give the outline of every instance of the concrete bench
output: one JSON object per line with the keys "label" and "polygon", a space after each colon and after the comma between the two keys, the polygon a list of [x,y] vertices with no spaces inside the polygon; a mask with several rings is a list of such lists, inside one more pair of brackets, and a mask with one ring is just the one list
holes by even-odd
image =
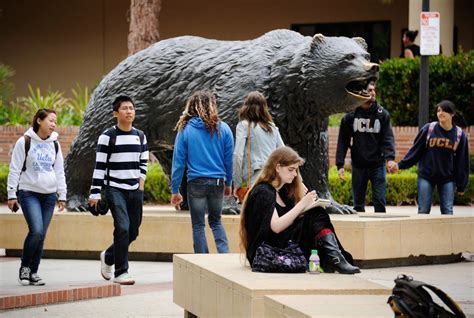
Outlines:
{"label": "concrete bench", "polygon": [[366,318],[370,317],[379,318],[391,318],[395,315],[387,303],[388,296],[370,295],[273,295],[264,297],[264,318],[284,318],[288,317],[297,318],[330,318],[339,317]]}
{"label": "concrete bench", "polygon": [[392,291],[385,287],[358,277],[354,275],[326,274],[312,275],[308,273],[292,274],[253,273],[248,266],[244,266],[240,254],[175,254],[173,258],[173,301],[187,312],[199,317],[264,317],[264,297],[270,295],[383,295],[386,299]]}
{"label": "concrete bench", "polygon": [[[331,215],[331,219],[344,246],[354,257],[362,267],[384,266],[384,262],[390,265],[407,265],[403,261],[413,256],[425,255],[431,257],[457,255],[465,251],[474,251],[474,216],[433,216],[413,215],[409,216],[379,215],[368,214],[362,216],[352,215]],[[87,213],[55,213],[45,243],[46,256],[50,252],[83,252],[89,252],[94,256],[112,242],[113,222],[111,215],[95,217]],[[191,222],[189,213],[170,211],[145,214],[138,239],[131,246],[131,253],[152,254],[168,254],[167,259],[171,260],[171,253],[193,253]],[[20,252],[28,229],[22,214],[0,213],[0,248]],[[230,252],[239,253],[239,237],[240,217],[224,215],[222,219],[229,239]],[[208,226],[205,227],[211,253],[215,251],[212,234]]]}

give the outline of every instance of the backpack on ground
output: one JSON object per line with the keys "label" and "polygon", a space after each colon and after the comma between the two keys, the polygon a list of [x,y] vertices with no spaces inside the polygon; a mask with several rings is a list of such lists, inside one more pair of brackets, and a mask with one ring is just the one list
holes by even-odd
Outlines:
{"label": "backpack on ground", "polygon": [[[395,317],[400,318],[464,318],[466,317],[457,303],[441,290],[431,285],[419,281],[415,281],[412,277],[405,275],[399,275],[395,280],[395,285],[392,291],[392,295],[389,297],[387,302],[395,314]],[[437,295],[451,311],[446,310],[445,308],[435,303],[428,290]]]}

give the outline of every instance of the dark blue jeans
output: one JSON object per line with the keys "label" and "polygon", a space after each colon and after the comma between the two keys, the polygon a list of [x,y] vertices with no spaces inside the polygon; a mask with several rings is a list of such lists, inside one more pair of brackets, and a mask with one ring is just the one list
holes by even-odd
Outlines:
{"label": "dark blue jeans", "polygon": [[195,253],[209,253],[207,242],[205,235],[205,215],[208,211],[208,221],[209,225],[212,230],[217,250],[220,253],[226,253],[229,251],[227,238],[225,230],[221,222],[221,217],[224,189],[224,184],[223,179],[205,178],[196,178],[188,182],[188,203],[191,215],[194,249]]}
{"label": "dark blue jeans", "polygon": [[418,191],[418,213],[423,214],[429,214],[431,209],[433,191],[435,186],[437,187],[440,201],[440,206],[441,214],[452,215],[453,213],[453,209],[455,189],[455,183],[452,181],[439,184],[433,183],[425,179],[418,177],[417,183]]}
{"label": "dark blue jeans", "polygon": [[25,239],[21,261],[21,266],[29,267],[32,273],[37,273],[40,262],[43,252],[44,240],[50,223],[52,218],[57,198],[56,193],[44,194],[30,191],[20,190],[18,194],[18,199],[28,226],[29,231]]}
{"label": "dark blue jeans", "polygon": [[115,265],[115,270],[114,275],[117,277],[128,271],[128,254],[129,246],[137,237],[139,233],[139,228],[142,220],[143,208],[143,191],[136,190],[132,191],[123,190],[111,187],[105,188],[105,197],[112,213],[114,221],[113,244],[106,249],[105,256],[105,263],[108,265]]}
{"label": "dark blue jeans", "polygon": [[365,212],[365,200],[368,182],[370,179],[373,195],[372,200],[375,212],[386,212],[386,186],[387,188],[386,179],[386,175],[385,164],[378,167],[372,168],[358,168],[352,165],[352,190],[354,205],[354,209],[359,212]]}

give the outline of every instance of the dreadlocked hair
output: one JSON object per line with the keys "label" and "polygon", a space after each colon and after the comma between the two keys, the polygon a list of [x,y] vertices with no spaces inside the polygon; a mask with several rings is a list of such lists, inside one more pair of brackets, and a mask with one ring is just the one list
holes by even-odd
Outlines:
{"label": "dreadlocked hair", "polygon": [[174,129],[181,132],[186,126],[189,120],[193,117],[199,117],[203,122],[206,128],[211,135],[215,132],[219,133],[217,126],[219,119],[217,108],[217,104],[215,95],[211,91],[207,90],[200,91],[196,91],[187,99],[185,109],[179,119]]}

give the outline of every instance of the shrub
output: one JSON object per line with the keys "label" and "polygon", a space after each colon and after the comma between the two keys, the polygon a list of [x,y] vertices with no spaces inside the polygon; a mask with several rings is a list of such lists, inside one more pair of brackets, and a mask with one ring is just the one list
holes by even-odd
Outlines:
{"label": "shrub", "polygon": [[13,101],[8,102],[0,100],[0,125],[24,125],[29,124],[37,110],[41,108],[46,108],[56,110],[58,125],[67,126],[78,126],[82,123],[85,110],[90,98],[90,90],[86,87],[82,87],[78,84],[71,90],[73,97],[71,98],[64,97],[63,92],[49,90],[44,94],[39,87],[34,89],[29,85],[29,96],[23,97],[18,97]]}
{"label": "shrub", "polygon": [[7,182],[8,176],[9,166],[5,164],[0,164],[0,202],[7,202],[8,198],[7,189]]}
{"label": "shrub", "polygon": [[[405,204],[412,205],[416,204],[417,198],[417,176],[415,167],[407,170],[404,170],[396,174],[391,174],[387,175],[387,195],[386,197],[387,205],[403,205]],[[340,180],[337,175],[337,167],[332,167],[329,171],[329,184],[331,193],[333,197],[337,202],[353,206],[351,190],[351,174],[346,171],[346,181]],[[455,195],[455,204],[462,205],[469,205],[474,202],[474,175],[470,175],[469,180],[469,184],[463,196]],[[369,183],[366,199],[366,204],[371,204],[372,191]],[[440,203],[435,189],[435,194],[433,198],[434,205]]]}
{"label": "shrub", "polygon": [[[455,103],[468,123],[474,123],[474,49],[466,53],[462,52],[452,57],[441,56],[429,57],[429,113],[431,119],[436,120],[435,105],[442,100],[448,99]],[[377,84],[378,98],[383,106],[391,113],[392,125],[407,126],[418,126],[419,79],[420,58],[414,59],[390,59],[383,62],[380,66],[380,76]]]}
{"label": "shrub", "polygon": [[[387,175],[388,188],[387,191],[387,205],[399,205],[406,204],[415,205],[417,197],[416,173],[414,168],[394,174]],[[147,202],[166,204],[170,201],[170,195],[169,181],[159,164],[154,163],[149,165],[145,187],[145,197]],[[340,180],[337,175],[337,171],[336,167],[332,167],[329,171],[329,185],[333,198],[340,203],[352,205],[351,188],[351,174],[346,171],[346,181]],[[465,192],[464,196],[455,196],[455,204],[462,205],[471,205],[474,201],[474,175],[470,175],[469,181],[469,185]],[[8,173],[8,165],[4,164],[0,164],[0,202],[6,202],[8,198],[6,188]],[[366,204],[370,204],[371,193],[370,184],[369,184]],[[435,193],[434,200],[435,204],[440,203]]]}
{"label": "shrub", "polygon": [[[166,204],[170,202],[170,191],[168,179],[159,164],[150,164],[148,168],[147,178],[145,184],[145,195],[147,202],[159,203]],[[6,164],[0,164],[0,202],[5,202],[8,200],[7,195],[7,182],[9,166]]]}
{"label": "shrub", "polygon": [[170,192],[169,181],[167,177],[159,164],[149,164],[147,174],[145,185],[145,194],[146,200],[150,202],[163,203],[165,204],[170,202],[171,194]]}

